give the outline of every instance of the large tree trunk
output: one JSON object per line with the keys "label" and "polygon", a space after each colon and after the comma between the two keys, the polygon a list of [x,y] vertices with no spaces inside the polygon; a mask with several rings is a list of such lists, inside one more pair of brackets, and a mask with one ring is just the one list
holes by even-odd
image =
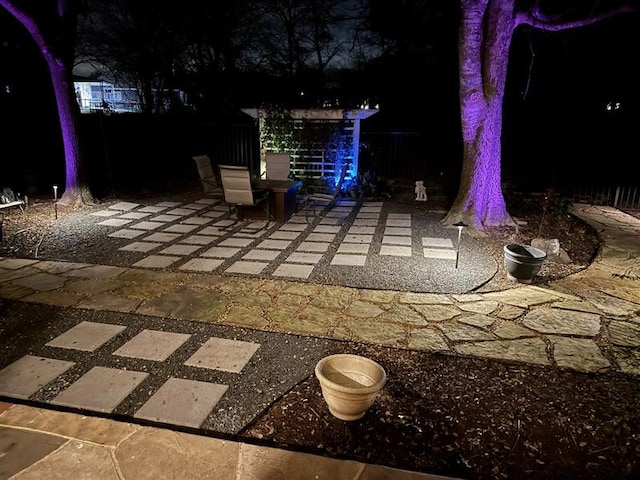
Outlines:
{"label": "large tree trunk", "polygon": [[514,27],[514,0],[461,0],[461,24],[459,33],[460,105],[463,145],[463,162],[459,190],[451,208],[443,223],[448,226],[461,222],[480,231],[489,226],[514,225],[513,221],[507,210],[501,187],[501,145],[503,97],[505,89],[510,45]]}
{"label": "large tree trunk", "polygon": [[[65,161],[65,189],[60,202],[66,204],[92,204],[97,203],[90,191],[88,181],[83,169],[77,129],[79,111],[72,82],[72,67],[77,9],[77,0],[59,0],[48,5],[37,5],[42,8],[40,12],[41,26],[34,17],[21,8],[21,3],[10,0],[0,0],[0,6],[4,7],[27,31],[40,50],[49,69],[55,95],[63,142]],[[48,17],[43,13],[52,13]],[[50,32],[46,37],[44,32]]]}
{"label": "large tree trunk", "polygon": [[460,0],[461,15],[458,44],[460,85],[459,90],[463,145],[463,162],[458,194],[442,224],[449,226],[461,222],[478,230],[494,226],[515,225],[507,210],[501,186],[501,147],[503,100],[505,90],[510,46],[515,29],[524,23],[535,29],[554,31],[577,28],[596,23],[619,14],[637,11],[637,6],[624,0],[620,6],[606,5],[602,12],[597,8],[584,8],[568,12],[566,20],[562,14],[545,14],[538,2],[521,2],[524,10],[516,10],[516,0]]}
{"label": "large tree trunk", "polygon": [[72,81],[66,67],[59,61],[50,55],[44,55],[51,74],[63,141],[64,156],[66,160],[65,165],[65,189],[60,200],[61,204],[77,205],[84,204],[96,204],[95,200],[91,193],[87,176],[82,164],[77,129],[79,112]]}

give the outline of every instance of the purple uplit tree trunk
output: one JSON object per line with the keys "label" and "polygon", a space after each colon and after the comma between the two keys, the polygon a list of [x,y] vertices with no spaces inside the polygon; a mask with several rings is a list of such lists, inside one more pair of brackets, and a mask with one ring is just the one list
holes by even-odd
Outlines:
{"label": "purple uplit tree trunk", "polygon": [[[72,76],[72,64],[74,43],[76,12],[74,0],[57,0],[56,16],[39,15],[40,23],[36,22],[36,16],[26,12],[13,0],[0,0],[0,6],[4,7],[26,30],[39,48],[46,62],[52,81],[62,136],[65,161],[65,183],[64,192],[59,201],[64,204],[92,204],[96,202],[91,193],[82,166],[77,127],[77,122],[79,115],[79,107],[76,101]],[[47,37],[44,32],[51,33]]]}
{"label": "purple uplit tree trunk", "polygon": [[448,227],[460,221],[478,230],[494,226],[515,225],[507,210],[501,186],[501,144],[503,101],[507,77],[509,50],[515,29],[521,25],[543,30],[556,31],[590,25],[619,13],[635,11],[629,6],[624,5],[599,13],[589,8],[585,9],[586,18],[564,21],[560,15],[548,16],[540,10],[537,2],[521,2],[527,10],[518,10],[519,0],[460,0],[461,14],[458,43],[459,55],[459,88],[461,123],[463,146],[463,162],[459,190],[451,208],[443,222]]}

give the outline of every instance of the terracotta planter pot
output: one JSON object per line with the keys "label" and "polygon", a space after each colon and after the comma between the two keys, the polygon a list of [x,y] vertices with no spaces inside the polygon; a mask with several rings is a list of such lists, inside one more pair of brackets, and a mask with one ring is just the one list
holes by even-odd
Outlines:
{"label": "terracotta planter pot", "polygon": [[382,366],[370,359],[352,354],[337,354],[323,358],[316,364],[315,373],[321,385],[322,393],[332,415],[342,420],[350,421],[362,418],[367,410],[371,407],[378,393],[386,383],[386,373]]}
{"label": "terracotta planter pot", "polygon": [[528,245],[514,244],[504,245],[504,266],[507,272],[508,279],[523,283],[531,283],[532,279],[539,271],[543,263],[547,256],[546,252],[540,249]]}

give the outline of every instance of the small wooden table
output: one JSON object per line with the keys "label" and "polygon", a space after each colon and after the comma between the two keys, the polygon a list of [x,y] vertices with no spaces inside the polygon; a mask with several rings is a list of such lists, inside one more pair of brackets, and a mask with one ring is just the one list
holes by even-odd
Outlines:
{"label": "small wooden table", "polygon": [[[279,222],[284,223],[295,213],[296,207],[296,200],[297,192],[302,185],[302,181],[286,180],[267,180],[261,179],[252,181],[252,186],[255,188],[266,189],[270,190],[269,200],[270,204],[269,206],[272,216]],[[251,216],[250,212],[244,211],[242,216]]]}

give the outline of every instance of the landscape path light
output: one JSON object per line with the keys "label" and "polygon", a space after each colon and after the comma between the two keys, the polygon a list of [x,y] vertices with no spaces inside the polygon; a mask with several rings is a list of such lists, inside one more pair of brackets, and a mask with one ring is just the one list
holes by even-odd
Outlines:
{"label": "landscape path light", "polygon": [[58,187],[57,185],[53,185],[54,199],[54,205],[55,217],[56,221],[58,219],[57,206],[57,191]]}
{"label": "landscape path light", "polygon": [[464,227],[468,226],[468,225],[461,221],[458,222],[453,224],[453,226],[457,227],[458,231],[458,237],[457,241],[456,254],[455,267],[457,270],[458,266],[459,256],[461,239],[462,231]]}

